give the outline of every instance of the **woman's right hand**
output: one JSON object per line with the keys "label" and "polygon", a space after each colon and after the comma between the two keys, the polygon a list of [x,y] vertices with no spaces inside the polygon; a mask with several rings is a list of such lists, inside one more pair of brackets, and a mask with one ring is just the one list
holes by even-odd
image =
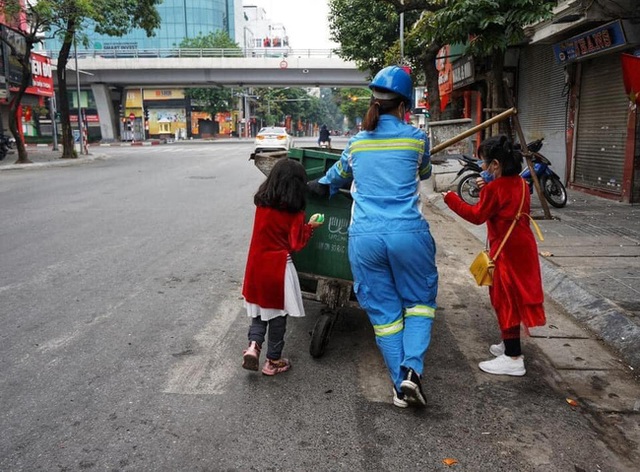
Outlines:
{"label": "woman's right hand", "polygon": [[482,177],[478,177],[477,179],[476,177],[476,183],[479,189],[482,189],[487,183]]}

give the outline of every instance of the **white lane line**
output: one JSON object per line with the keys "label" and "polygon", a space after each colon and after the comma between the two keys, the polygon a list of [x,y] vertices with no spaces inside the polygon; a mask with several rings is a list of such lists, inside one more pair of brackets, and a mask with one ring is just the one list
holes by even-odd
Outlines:
{"label": "white lane line", "polygon": [[194,350],[197,354],[181,356],[177,362],[171,368],[166,386],[163,392],[172,394],[205,395],[215,395],[224,393],[228,383],[237,372],[239,365],[238,361],[235,357],[230,358],[223,345],[234,321],[243,307],[237,295],[226,299],[219,305],[217,311],[206,326],[194,338],[197,344]]}

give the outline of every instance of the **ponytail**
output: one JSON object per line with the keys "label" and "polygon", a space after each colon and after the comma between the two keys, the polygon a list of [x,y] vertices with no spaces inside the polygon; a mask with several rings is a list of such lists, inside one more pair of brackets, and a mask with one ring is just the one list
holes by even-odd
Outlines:
{"label": "ponytail", "polygon": [[[401,103],[405,102],[407,101],[398,94],[397,98],[387,99],[380,99],[372,96],[369,107],[362,123],[362,130],[371,131],[375,130],[378,124],[380,115],[392,113],[399,107]],[[376,88],[373,89],[375,92]]]}
{"label": "ponytail", "polygon": [[363,121],[362,125],[362,129],[369,131],[373,131],[377,126],[379,120],[380,112],[380,103],[372,98],[370,104]]}

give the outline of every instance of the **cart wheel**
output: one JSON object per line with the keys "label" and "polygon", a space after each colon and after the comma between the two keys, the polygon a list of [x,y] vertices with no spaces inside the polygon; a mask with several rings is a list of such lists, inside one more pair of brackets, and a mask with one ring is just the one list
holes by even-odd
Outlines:
{"label": "cart wheel", "polygon": [[322,313],[316,322],[311,336],[310,351],[311,356],[315,358],[321,357],[325,351],[335,319],[335,314]]}

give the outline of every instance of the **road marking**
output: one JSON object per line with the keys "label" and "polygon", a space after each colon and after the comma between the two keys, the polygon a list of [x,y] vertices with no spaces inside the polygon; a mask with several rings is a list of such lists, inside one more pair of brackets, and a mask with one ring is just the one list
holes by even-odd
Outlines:
{"label": "road marking", "polygon": [[224,393],[233,375],[237,374],[238,366],[238,359],[229,357],[223,346],[236,316],[242,307],[238,297],[234,296],[226,299],[218,306],[218,310],[204,328],[194,338],[197,345],[193,349],[197,354],[180,356],[169,372],[168,379],[164,393],[196,395],[218,395]]}

